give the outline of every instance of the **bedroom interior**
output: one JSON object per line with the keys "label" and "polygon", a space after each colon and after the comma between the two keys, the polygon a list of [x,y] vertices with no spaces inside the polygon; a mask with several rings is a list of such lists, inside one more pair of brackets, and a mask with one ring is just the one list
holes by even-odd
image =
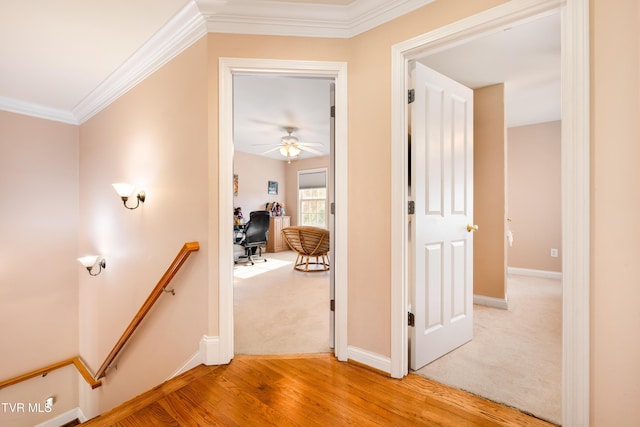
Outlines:
{"label": "bedroom interior", "polygon": [[[234,111],[234,209],[241,208],[246,220],[252,210],[267,209],[273,213],[268,242],[264,247],[263,256],[266,262],[246,263],[241,260],[234,267],[234,351],[238,354],[268,354],[329,352],[329,271],[305,272],[296,269],[298,254],[291,249],[281,234],[282,228],[298,226],[301,221],[299,191],[313,191],[317,188],[327,189],[330,148],[329,136],[330,86],[332,79],[308,78],[289,76],[240,75],[234,77],[233,87]],[[307,223],[328,229],[327,202],[323,200],[320,212],[321,222],[307,216]]]}

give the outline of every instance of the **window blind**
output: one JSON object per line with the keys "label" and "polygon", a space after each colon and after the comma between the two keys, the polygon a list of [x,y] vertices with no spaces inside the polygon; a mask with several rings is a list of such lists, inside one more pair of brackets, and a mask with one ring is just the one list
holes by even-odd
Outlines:
{"label": "window blind", "polygon": [[322,171],[304,172],[299,172],[299,189],[305,189],[326,188],[326,171]]}

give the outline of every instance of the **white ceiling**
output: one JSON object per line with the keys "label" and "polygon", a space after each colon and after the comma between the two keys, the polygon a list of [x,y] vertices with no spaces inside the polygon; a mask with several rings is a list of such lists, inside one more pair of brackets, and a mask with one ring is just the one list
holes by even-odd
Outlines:
{"label": "white ceiling", "polygon": [[91,0],[1,0],[0,5],[0,97],[11,100],[69,112],[140,48],[186,4],[187,0]]}
{"label": "white ceiling", "polygon": [[561,119],[561,63],[560,17],[558,13],[484,36],[464,44],[422,58],[420,62],[439,72],[448,76],[473,89],[479,88],[499,83],[505,83],[506,126],[511,127]]}
{"label": "white ceiling", "polygon": [[[277,150],[270,153],[264,153],[279,144],[282,137],[287,135],[286,127],[297,128],[292,134],[301,142],[320,143],[320,147],[314,146],[313,149],[319,151],[325,155],[329,155],[330,115],[330,85],[334,79],[321,78],[243,75],[234,77],[234,117],[234,148],[239,151],[263,155],[272,158],[282,160],[283,158]],[[298,158],[302,159],[316,156],[317,154],[302,151]]]}
{"label": "white ceiling", "polygon": [[[334,37],[348,38],[422,6],[434,0],[90,0],[1,0],[0,5],[0,109],[76,124],[84,122],[207,32],[219,32]],[[519,124],[559,119],[559,22],[557,16],[536,23],[526,24],[426,58],[426,64],[472,87],[505,81],[509,122]],[[328,133],[328,119],[318,119],[318,111],[326,111],[328,98],[303,90],[300,81],[271,82],[267,89],[276,89],[281,84],[293,84],[295,88],[280,88],[277,95],[264,93],[254,82],[248,90],[254,101],[240,104],[236,113],[236,148],[250,151],[257,140],[277,143],[285,134],[281,126],[295,126],[300,129],[295,134],[301,141],[325,143]],[[268,99],[270,108],[259,109]],[[318,80],[309,91],[318,91]]]}

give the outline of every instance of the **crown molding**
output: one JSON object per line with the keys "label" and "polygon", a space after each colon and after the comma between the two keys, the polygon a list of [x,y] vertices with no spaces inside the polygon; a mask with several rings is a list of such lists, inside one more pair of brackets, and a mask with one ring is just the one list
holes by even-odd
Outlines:
{"label": "crown molding", "polygon": [[209,32],[242,34],[343,38],[350,38],[430,3],[435,0],[357,0],[348,5],[333,5],[289,2],[274,0],[190,0],[187,5],[124,63],[69,112],[7,98],[0,97],[0,109],[21,114],[77,125],[84,123],[172,59],[203,36]]}
{"label": "crown molding", "polygon": [[351,37],[352,37],[367,31],[431,3],[436,0],[429,0],[377,1],[377,7],[371,7],[370,1],[358,0],[352,4],[351,17]]}
{"label": "crown molding", "polygon": [[206,26],[203,18],[194,2],[190,2],[120,67],[77,105],[72,112],[79,122],[83,123],[99,112],[161,67],[206,34]]}
{"label": "crown molding", "polygon": [[6,97],[0,97],[0,110],[54,121],[76,125],[80,124],[78,120],[74,114],[68,111],[51,108],[37,104],[29,103]]}
{"label": "crown molding", "polygon": [[349,5],[336,5],[300,3],[272,0],[236,0],[232,2],[223,0],[196,0],[206,22],[208,32],[265,35],[340,38],[350,38],[434,1],[435,0],[357,0]]}

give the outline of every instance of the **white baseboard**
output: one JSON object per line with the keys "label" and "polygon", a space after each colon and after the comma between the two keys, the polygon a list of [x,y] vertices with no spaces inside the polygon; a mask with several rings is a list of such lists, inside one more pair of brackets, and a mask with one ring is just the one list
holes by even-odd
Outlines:
{"label": "white baseboard", "polygon": [[562,280],[562,272],[546,271],[542,270],[528,269],[524,268],[508,267],[507,272],[508,275],[518,275],[536,277],[540,277],[553,279]]}
{"label": "white baseboard", "polygon": [[[189,360],[170,377],[170,379],[200,364],[211,365],[219,365],[226,364],[229,362],[220,360],[220,342],[219,337],[203,335],[200,341],[199,347],[199,351],[192,356]],[[347,358],[387,373],[391,373],[391,363],[390,358],[366,351],[356,347],[349,346],[347,350],[348,355]]]}
{"label": "white baseboard", "polygon": [[381,356],[377,354],[369,352],[353,346],[348,346],[347,351],[349,359],[387,373],[391,373],[391,362],[390,358]]}
{"label": "white baseboard", "polygon": [[186,362],[183,365],[167,378],[167,380],[171,379],[203,363],[203,357],[200,351],[198,351]]}
{"label": "white baseboard", "polygon": [[79,407],[70,410],[55,417],[42,423],[36,425],[35,427],[58,427],[76,419],[80,420],[80,422],[84,422],[88,420]]}
{"label": "white baseboard", "polygon": [[499,298],[490,297],[481,295],[473,295],[473,303],[476,305],[486,306],[508,310],[508,302],[506,298],[503,299]]}
{"label": "white baseboard", "polygon": [[[227,364],[228,361],[220,361],[220,344],[219,337],[203,335],[200,341],[199,347],[199,351],[192,356],[188,361],[171,376],[172,378],[200,364],[211,365],[216,365]],[[356,347],[349,346],[347,350],[348,355],[348,359],[355,361],[387,373],[391,373],[391,363],[390,358],[366,351]]]}
{"label": "white baseboard", "polygon": [[203,335],[200,341],[200,353],[202,357],[201,362],[207,366],[225,364],[220,359],[220,340],[218,336],[213,336]]}
{"label": "white baseboard", "polygon": [[199,350],[195,353],[179,368],[166,379],[169,380],[201,364],[210,365],[217,365],[224,364],[219,361],[219,337],[203,335],[199,344]]}

